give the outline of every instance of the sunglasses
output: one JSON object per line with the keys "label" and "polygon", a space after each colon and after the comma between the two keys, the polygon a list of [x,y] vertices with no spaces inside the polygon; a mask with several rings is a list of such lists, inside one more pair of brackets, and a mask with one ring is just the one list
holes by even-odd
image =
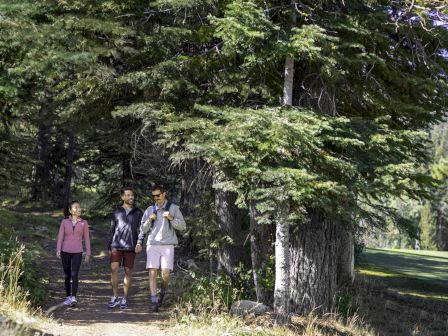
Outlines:
{"label": "sunglasses", "polygon": [[161,196],[161,193],[157,194],[152,194],[152,196],[153,198],[157,198]]}

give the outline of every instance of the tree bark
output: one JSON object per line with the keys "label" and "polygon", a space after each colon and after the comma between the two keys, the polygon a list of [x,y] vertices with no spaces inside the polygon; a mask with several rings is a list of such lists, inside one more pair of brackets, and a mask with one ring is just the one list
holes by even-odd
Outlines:
{"label": "tree bark", "polygon": [[289,301],[290,295],[290,252],[289,248],[290,236],[290,227],[286,219],[281,215],[289,213],[289,208],[284,207],[281,213],[278,214],[276,222],[275,259],[275,277],[274,300],[274,311],[276,314],[276,323],[281,325],[287,323],[289,319],[290,307]]}
{"label": "tree bark", "polygon": [[51,140],[52,126],[49,122],[49,113],[47,104],[44,104],[40,110],[39,117],[39,121],[37,139],[37,154],[38,162],[35,169],[35,178],[31,198],[38,201],[45,202],[49,199],[48,187],[50,182],[50,162]]}
{"label": "tree bark", "polygon": [[122,185],[125,186],[130,186],[130,184],[132,181],[131,161],[130,155],[126,153],[123,153],[122,156]]}
{"label": "tree bark", "polygon": [[[289,212],[289,206],[278,213],[276,223],[275,258],[275,278],[274,301],[274,311],[277,315],[276,319],[276,323],[281,325],[287,323],[289,319],[290,308],[289,301],[290,289],[289,266],[290,268],[289,241],[290,237],[289,232],[289,225],[285,217]],[[294,80],[294,59],[288,55],[285,61],[284,82],[283,95],[282,99],[283,105],[289,106],[293,106]],[[296,8],[297,0],[291,0],[291,27],[295,27],[297,21]]]}
{"label": "tree bark", "polygon": [[339,229],[338,250],[337,253],[338,260],[337,267],[337,281],[338,287],[342,287],[353,283],[355,278],[354,263],[354,239],[353,234],[344,227],[340,226]]}
{"label": "tree bark", "polygon": [[73,164],[74,160],[76,143],[74,134],[70,132],[67,136],[67,140],[68,144],[66,152],[66,159],[65,172],[63,188],[62,198],[60,206],[63,206],[69,202],[71,197],[71,184],[73,176]]}
{"label": "tree bark", "polygon": [[266,224],[259,224],[257,220],[257,210],[255,201],[250,201],[249,204],[250,226],[251,256],[253,275],[255,289],[256,293],[257,301],[269,305],[271,305],[273,301],[273,292],[268,290],[262,283],[262,276],[268,266],[267,263],[270,256],[274,254],[272,231],[272,225]]}
{"label": "tree bark", "polygon": [[291,238],[291,248],[290,252],[291,260],[290,270],[291,282],[290,299],[291,311],[301,314],[306,315],[312,312],[322,314],[332,312],[335,306],[335,297],[337,285],[337,261],[338,234],[337,225],[332,221],[324,217],[318,212],[312,212],[310,218],[310,222],[298,228]]}
{"label": "tree bark", "polygon": [[294,70],[294,59],[290,57],[287,57],[285,61],[284,81],[283,98],[283,105],[293,106],[293,92]]}
{"label": "tree bark", "polygon": [[[236,269],[242,262],[246,267],[250,262],[249,255],[243,245],[244,239],[242,228],[243,214],[242,210],[237,207],[236,203],[236,194],[231,192],[224,191],[217,189],[215,191],[215,207],[218,218],[218,222],[222,237],[228,236],[230,242],[224,244],[218,251],[218,261],[222,267],[232,278],[237,279],[238,275]],[[215,178],[215,182],[219,182],[219,177],[216,173]]]}

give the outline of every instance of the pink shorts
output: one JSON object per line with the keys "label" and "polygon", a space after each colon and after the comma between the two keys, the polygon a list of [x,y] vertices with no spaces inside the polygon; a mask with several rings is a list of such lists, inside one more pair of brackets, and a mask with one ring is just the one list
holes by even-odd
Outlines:
{"label": "pink shorts", "polygon": [[160,268],[173,270],[174,260],[174,245],[147,245],[146,249],[147,257],[146,269],[152,268],[156,269]]}

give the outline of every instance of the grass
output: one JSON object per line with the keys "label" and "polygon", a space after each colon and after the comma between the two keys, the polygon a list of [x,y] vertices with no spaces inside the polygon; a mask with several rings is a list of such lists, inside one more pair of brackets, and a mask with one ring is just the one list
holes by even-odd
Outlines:
{"label": "grass", "polygon": [[411,295],[419,297],[443,300],[448,300],[448,267],[448,252],[378,249],[366,249],[362,256],[362,260],[358,269],[359,273],[374,278],[379,278],[389,287],[394,289],[403,294]]}
{"label": "grass", "polygon": [[403,336],[407,335],[434,336],[448,335],[448,306],[445,300],[448,292],[446,288],[446,275],[438,271],[446,265],[448,254],[443,252],[399,250],[367,249],[354,285],[341,291],[338,295],[344,299],[340,312],[321,317],[313,316],[293,316],[291,325],[287,327],[275,327],[273,313],[257,317],[253,316],[238,317],[230,315],[228,304],[223,304],[218,307],[210,304],[210,297],[214,298],[213,303],[219,295],[220,287],[205,284],[184,274],[176,279],[172,287],[177,289],[179,296],[182,292],[191,291],[194,295],[178,302],[172,309],[169,333],[173,334],[198,336],[203,335],[233,335],[273,335],[290,336],[295,335],[318,336],[340,335],[349,336],[368,335]]}
{"label": "grass", "polygon": [[41,315],[40,310],[36,310],[33,306],[28,291],[20,285],[21,283],[20,279],[23,275],[24,255],[25,249],[25,245],[18,245],[16,249],[12,251],[9,260],[5,263],[0,263],[0,309],[1,315],[6,316],[16,321],[24,323],[31,323],[36,321],[36,317]]}
{"label": "grass", "polygon": [[177,296],[181,299],[172,306],[171,313],[169,334],[195,336],[208,335],[213,336],[262,335],[271,336],[269,335],[291,336],[295,335],[318,336],[342,335],[349,336],[377,335],[366,326],[354,310],[349,317],[336,313],[327,315],[323,317],[318,317],[312,314],[308,316],[292,315],[291,324],[286,327],[275,326],[275,317],[272,312],[259,316],[248,315],[241,317],[235,316],[230,313],[230,307],[233,301],[241,299],[242,292],[238,288],[234,288],[228,278],[216,275],[211,279],[199,273],[181,272],[172,279],[170,286],[175,292],[173,296]]}
{"label": "grass", "polygon": [[296,335],[309,336],[351,335],[362,336],[376,335],[364,325],[357,315],[352,316],[346,319],[336,314],[329,314],[324,317],[319,317],[312,315],[306,316],[292,315],[291,322],[288,326],[276,326],[274,322],[274,316],[271,314],[266,314],[258,317],[252,316],[237,317],[226,312],[222,312],[218,314],[209,314],[210,309],[204,309],[200,314],[190,314],[188,304],[184,304],[182,309],[182,306],[177,305],[172,316],[170,327],[170,332],[175,335],[196,336],[220,336],[224,335],[241,336],[263,335],[264,336],[292,336]]}

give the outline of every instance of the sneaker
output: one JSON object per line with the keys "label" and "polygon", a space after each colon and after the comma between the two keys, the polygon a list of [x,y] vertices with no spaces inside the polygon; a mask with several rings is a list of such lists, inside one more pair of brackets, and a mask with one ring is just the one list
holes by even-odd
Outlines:
{"label": "sneaker", "polygon": [[78,302],[77,301],[75,296],[72,296],[71,298],[71,302],[70,306],[76,306]]}
{"label": "sneaker", "polygon": [[159,290],[158,295],[158,306],[160,307],[162,304],[165,293],[165,291],[161,290]]}
{"label": "sneaker", "polygon": [[159,304],[157,303],[151,303],[150,308],[149,307],[150,312],[154,312],[154,313],[158,312],[159,308]]}
{"label": "sneaker", "polygon": [[120,309],[124,309],[128,308],[127,302],[126,299],[123,298],[121,301],[120,305]]}
{"label": "sneaker", "polygon": [[63,303],[65,306],[70,306],[72,302],[72,298],[71,296],[67,296],[67,297]]}
{"label": "sneaker", "polygon": [[118,298],[114,297],[113,296],[108,304],[108,308],[110,309],[114,309],[113,308],[120,304],[120,302]]}

